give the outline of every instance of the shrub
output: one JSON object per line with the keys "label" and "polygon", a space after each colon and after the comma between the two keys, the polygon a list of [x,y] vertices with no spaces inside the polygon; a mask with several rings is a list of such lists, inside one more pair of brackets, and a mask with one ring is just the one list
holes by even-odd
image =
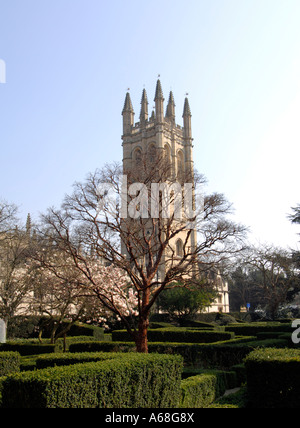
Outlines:
{"label": "shrub", "polygon": [[243,364],[238,364],[231,367],[231,371],[232,370],[236,373],[237,381],[237,386],[241,386],[241,385],[246,383],[246,369],[244,364],[242,363]]}
{"label": "shrub", "polygon": [[71,365],[67,367],[56,367],[17,374],[9,376],[3,381],[2,392],[2,408],[8,408],[146,408],[177,407],[180,399],[180,381],[182,366],[182,359],[178,356],[165,356],[154,354],[126,354],[109,360]]}
{"label": "shrub", "polygon": [[115,358],[118,356],[120,357],[120,354],[115,353],[93,352],[82,352],[78,353],[70,353],[48,354],[40,356],[36,359],[36,368],[41,369],[49,367],[62,366],[72,365],[75,364],[89,362],[102,361]]}
{"label": "shrub", "polygon": [[247,407],[247,391],[245,386],[243,386],[236,392],[222,397],[218,399],[212,404],[207,407],[209,408],[243,408]]}
{"label": "shrub", "polygon": [[287,344],[285,340],[273,339],[268,340],[258,341],[251,341],[244,343],[240,343],[232,344],[228,343],[208,345],[202,348],[199,352],[199,359],[204,367],[215,367],[226,368],[230,367],[234,365],[241,364],[246,356],[256,348],[263,347],[283,347]]}
{"label": "shrub", "polygon": [[[63,339],[65,338],[58,338],[55,342],[55,352],[60,352],[69,350],[69,346],[73,343],[85,341],[96,341],[100,340],[98,339],[93,336],[67,336],[65,340]],[[44,338],[43,343],[50,343],[50,339],[45,339]]]}
{"label": "shrub", "polygon": [[258,333],[265,333],[270,332],[268,333],[281,332],[292,332],[293,330],[290,323],[268,322],[260,322],[254,323],[247,324],[232,324],[225,327],[225,330],[229,332],[233,332],[237,335],[242,335],[251,336],[249,335],[257,336]]}
{"label": "shrub", "polygon": [[68,335],[73,336],[91,336],[95,339],[93,340],[97,340],[101,341],[104,340],[104,329],[99,327],[86,324],[79,323],[75,323],[70,329],[68,333]]}
{"label": "shrub", "polygon": [[133,352],[137,349],[133,342],[113,342],[109,341],[105,342],[81,341],[83,342],[72,343],[69,347],[69,353],[92,352]]}
{"label": "shrub", "polygon": [[300,386],[300,350],[288,349],[271,349],[270,348],[254,350],[245,360],[249,406],[261,408],[299,408]]}
{"label": "shrub", "polygon": [[180,320],[180,325],[183,327],[191,327],[198,328],[209,329],[210,330],[215,328],[216,327],[215,325],[211,323],[207,323],[195,320]]}
{"label": "shrub", "polygon": [[0,352],[3,351],[10,351],[17,352],[22,356],[41,354],[55,352],[55,345],[48,344],[44,344],[32,343],[24,341],[25,342],[19,341],[21,342],[9,342],[0,345]]}
{"label": "shrub", "polygon": [[182,379],[186,379],[190,377],[206,374],[216,375],[218,378],[218,382],[222,385],[222,389],[224,388],[225,390],[230,389],[232,389],[238,386],[240,386],[238,379],[238,377],[236,371],[226,371],[214,369],[207,369],[195,368],[187,367],[189,368],[184,368],[182,374]]}
{"label": "shrub", "polygon": [[181,382],[181,407],[186,408],[203,408],[207,406],[213,402],[219,397],[224,394],[225,390],[225,386],[223,380],[215,374],[201,374],[201,375],[190,377],[186,379]]}
{"label": "shrub", "polygon": [[[204,367],[210,367],[215,365],[221,367],[229,367],[234,364],[239,364],[247,354],[253,350],[256,345],[260,346],[262,342],[249,342],[254,337],[244,337],[214,344],[179,343],[169,342],[148,342],[148,348],[150,353],[155,353],[177,355],[181,355],[184,359],[185,363],[190,364],[200,364]],[[75,343],[70,345],[69,350],[71,353],[76,352],[133,352],[136,348],[133,342],[84,342]],[[281,341],[275,343],[286,343]]]}
{"label": "shrub", "polygon": [[31,338],[38,337],[38,327],[39,321],[41,317],[39,316],[27,316],[19,315],[11,318],[8,323],[7,332],[7,336],[9,339],[18,338]]}
{"label": "shrub", "polygon": [[[195,330],[184,328],[165,328],[161,329],[148,329],[148,341],[151,342],[165,342],[163,341],[181,343],[179,342],[188,343],[211,343],[219,341],[229,340],[234,337],[234,332],[228,332],[205,330]],[[112,341],[123,341],[127,342],[132,340],[131,336],[128,334],[126,330],[117,330],[112,332]]]}
{"label": "shrub", "polygon": [[[43,337],[50,338],[51,334],[51,325],[52,327],[55,320],[48,317],[34,316],[16,316],[11,319],[8,325],[8,329],[7,334],[10,339],[17,338],[37,338],[41,327],[43,330]],[[104,329],[97,326],[94,326],[78,322],[73,324],[68,332],[68,335],[73,336],[90,336],[94,338],[94,340],[104,340]],[[58,332],[59,332],[70,324],[67,321],[62,323],[59,327]]]}
{"label": "shrub", "polygon": [[2,406],[2,387],[3,383],[6,378],[7,377],[0,377],[0,409]]}
{"label": "shrub", "polygon": [[5,376],[13,372],[19,372],[20,370],[20,354],[16,352],[0,352],[0,377]]}

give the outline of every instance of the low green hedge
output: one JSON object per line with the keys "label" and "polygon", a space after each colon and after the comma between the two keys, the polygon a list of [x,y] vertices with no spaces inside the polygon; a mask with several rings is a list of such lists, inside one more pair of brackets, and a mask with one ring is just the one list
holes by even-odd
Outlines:
{"label": "low green hedge", "polygon": [[[254,337],[244,338],[210,344],[206,344],[163,342],[148,342],[148,348],[150,353],[168,354],[175,355],[182,355],[186,364],[197,364],[203,367],[208,368],[212,367],[227,368],[237,364],[241,364],[244,358],[254,349],[258,347],[286,347],[286,340],[275,339],[260,341],[253,340]],[[131,352],[135,351],[135,344],[131,342],[80,342],[70,345],[69,349],[71,353],[76,352]]]}
{"label": "low green hedge", "polygon": [[94,338],[94,340],[104,340],[104,329],[99,327],[81,323],[78,322],[73,325],[70,329],[68,333],[68,336],[90,336]]}
{"label": "low green hedge", "polygon": [[291,332],[291,334],[293,330],[291,324],[292,323],[269,322],[260,322],[254,323],[255,322],[247,324],[242,324],[238,323],[236,324],[231,324],[225,327],[225,331],[230,332],[234,332],[236,335],[255,336],[259,333]]}
{"label": "low green hedge", "polygon": [[218,398],[224,394],[225,390],[225,385],[223,379],[215,374],[203,374],[191,377],[186,379],[181,382],[181,408],[202,408],[206,407],[212,403]]}
{"label": "low green hedge", "polygon": [[[50,324],[53,325],[48,317],[34,316],[14,316],[8,324],[8,328],[7,335],[9,339],[18,338],[38,338],[40,328],[44,329],[43,330],[43,338],[50,338],[51,334],[51,328]],[[79,322],[75,322],[71,327],[68,332],[68,336],[90,336],[94,338],[94,340],[104,340],[104,329],[97,326],[94,326]],[[68,320],[59,327],[58,332],[63,328],[69,325]],[[49,321],[49,325],[47,325],[47,321]]]}
{"label": "low green hedge", "polygon": [[191,368],[184,368],[182,374],[182,380],[192,377],[204,374],[216,375],[218,377],[218,381],[221,386],[226,390],[228,389],[232,389],[238,386],[240,386],[239,380],[236,371],[232,370],[228,371],[213,369],[207,369],[193,368],[189,367]]}
{"label": "low green hedge", "polygon": [[143,354],[131,353],[105,361],[84,363],[61,367],[56,367],[11,375],[5,378],[2,384],[2,408],[168,408],[177,407],[180,400],[180,388],[182,365],[182,358],[178,356],[170,356],[154,354]]}
{"label": "low green hedge", "polygon": [[286,341],[278,339],[271,339],[269,340],[255,341],[251,341],[244,343],[240,343],[232,344],[228,343],[220,344],[208,345],[202,348],[199,352],[199,359],[204,367],[215,367],[226,368],[230,367],[234,365],[241,364],[246,356],[256,348],[272,347],[277,348],[286,347]]}
{"label": "low green hedge", "polygon": [[242,386],[239,390],[231,394],[222,397],[216,400],[215,402],[208,406],[208,408],[243,408],[243,409],[247,407],[247,391],[246,386]]}
{"label": "low green hedge", "polygon": [[[148,342],[161,342],[168,341],[166,342],[187,343],[210,343],[232,339],[234,336],[234,332],[227,332],[207,330],[196,330],[185,328],[164,328],[160,329],[148,329]],[[129,342],[133,340],[126,330],[116,330],[112,332],[112,341],[122,341]]]}
{"label": "low green hedge", "polygon": [[21,342],[8,342],[4,344],[0,344],[0,352],[4,351],[8,351],[17,352],[22,356],[41,354],[55,352],[55,345],[49,344],[43,344],[26,342],[19,341]]}
{"label": "low green hedge", "polygon": [[50,354],[44,355],[37,357],[36,362],[36,369],[42,369],[50,367],[61,366],[66,366],[81,363],[101,361],[112,359],[117,357],[121,358],[119,353],[94,352],[93,352],[82,352],[78,353],[66,353]]}
{"label": "low green hedge", "polygon": [[127,352],[132,352],[136,351],[136,347],[135,343],[131,342],[113,342],[109,341],[105,342],[83,341],[82,342],[72,343],[69,347],[69,353],[94,352],[118,352],[122,353]]}
{"label": "low green hedge", "polygon": [[2,406],[2,395],[3,383],[6,378],[7,377],[0,377],[0,409]]}
{"label": "low green hedge", "polygon": [[0,377],[5,376],[13,372],[19,372],[20,370],[20,354],[17,352],[0,352]]}
{"label": "low green hedge", "polygon": [[300,350],[288,349],[270,349],[269,348],[256,350],[249,354],[245,361],[247,381],[248,399],[248,405],[251,407],[266,408],[299,408],[300,390]]}

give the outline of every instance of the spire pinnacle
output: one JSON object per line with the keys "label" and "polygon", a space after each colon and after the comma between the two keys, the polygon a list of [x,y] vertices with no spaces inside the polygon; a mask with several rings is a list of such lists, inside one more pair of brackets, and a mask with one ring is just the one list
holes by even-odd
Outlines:
{"label": "spire pinnacle", "polygon": [[184,106],[183,117],[186,116],[191,116],[191,112],[188,99],[186,96]]}
{"label": "spire pinnacle", "polygon": [[170,93],[167,108],[166,113],[166,117],[174,120],[175,122],[175,103],[173,93],[171,90]]}
{"label": "spire pinnacle", "polygon": [[164,100],[163,95],[163,93],[161,85],[160,79],[157,80],[155,96],[154,101],[159,100],[157,99],[161,99]]}
{"label": "spire pinnacle", "polygon": [[127,92],[122,113],[126,112],[130,112],[132,113],[134,111],[133,108],[129,92]]}
{"label": "spire pinnacle", "polygon": [[142,97],[141,102],[140,120],[142,122],[148,120],[148,101],[147,94],[145,89],[143,89]]}

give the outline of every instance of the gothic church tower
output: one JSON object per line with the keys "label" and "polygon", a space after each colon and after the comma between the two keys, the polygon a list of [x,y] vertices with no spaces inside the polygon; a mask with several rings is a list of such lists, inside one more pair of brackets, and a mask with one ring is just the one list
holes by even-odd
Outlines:
{"label": "gothic church tower", "polygon": [[175,106],[174,97],[172,91],[170,93],[165,116],[164,113],[164,98],[160,80],[158,80],[156,85],[155,98],[155,109],[149,118],[148,109],[148,100],[145,88],[142,94],[139,122],[134,123],[134,112],[129,92],[127,92],[122,113],[123,117],[123,165],[124,171],[128,171],[135,167],[137,159],[143,154],[151,152],[151,147],[164,150],[167,157],[171,162],[173,173],[193,171],[192,142],[193,141],[191,127],[191,113],[188,98],[185,98],[183,114],[183,127],[175,123]]}
{"label": "gothic church tower", "polygon": [[[191,126],[191,112],[187,96],[184,101],[183,116],[183,126],[176,124],[175,115],[175,103],[172,91],[170,92],[165,114],[164,113],[164,98],[160,80],[157,80],[154,99],[155,105],[154,111],[149,116],[148,107],[148,98],[145,88],[142,93],[139,122],[134,122],[134,111],[129,92],[127,92],[122,113],[123,119],[123,170],[125,174],[131,171],[138,172],[138,162],[145,156],[151,156],[158,152],[163,152],[166,157],[169,161],[171,166],[171,175],[180,182],[182,182],[179,176],[190,177],[194,184],[193,146],[193,142]],[[207,311],[220,311],[229,312],[228,289],[228,285],[217,272],[216,274],[218,281],[214,281],[218,292],[218,298]],[[175,257],[181,255],[183,249],[183,245],[186,241],[187,234],[187,230],[182,230],[170,244],[172,246]],[[196,232],[194,229],[188,238],[188,245],[191,249],[195,248],[197,244]],[[155,158],[150,160],[155,168]],[[121,253],[126,254],[125,250]]]}
{"label": "gothic church tower", "polygon": [[[148,108],[148,98],[145,88],[142,93],[139,122],[134,123],[134,111],[129,92],[127,92],[122,113],[123,119],[123,170],[125,175],[131,171],[136,171],[140,159],[145,156],[152,156],[156,153],[164,153],[169,162],[172,176],[177,178],[187,176],[192,177],[193,183],[193,173],[194,169],[193,162],[192,149],[191,112],[188,99],[185,97],[183,113],[183,126],[177,125],[175,119],[175,103],[172,91],[170,92],[165,115],[164,112],[164,98],[160,80],[157,80],[154,99],[155,105],[155,109],[149,117]],[[186,232],[182,231],[177,236],[172,245],[175,255],[180,256],[182,251],[186,236]],[[194,230],[189,239],[189,247],[194,248],[196,244],[196,233]],[[153,166],[155,169],[155,159],[152,159]]]}

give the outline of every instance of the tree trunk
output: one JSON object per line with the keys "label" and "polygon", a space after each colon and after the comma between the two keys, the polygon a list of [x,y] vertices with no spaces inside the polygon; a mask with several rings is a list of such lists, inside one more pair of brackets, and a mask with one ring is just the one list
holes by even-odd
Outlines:
{"label": "tree trunk", "polygon": [[58,328],[58,324],[55,326],[54,326],[51,332],[50,341],[51,344],[55,344],[56,338],[56,333]]}
{"label": "tree trunk", "polygon": [[139,314],[139,318],[138,331],[136,338],[136,344],[137,352],[144,353],[148,353],[148,340],[147,336],[149,324],[149,308],[148,308],[150,292],[148,287],[143,293],[141,310]]}
{"label": "tree trunk", "polygon": [[140,317],[139,322],[138,331],[136,339],[136,344],[137,352],[144,353],[148,353],[148,341],[147,336],[149,323],[148,316],[144,317]]}

